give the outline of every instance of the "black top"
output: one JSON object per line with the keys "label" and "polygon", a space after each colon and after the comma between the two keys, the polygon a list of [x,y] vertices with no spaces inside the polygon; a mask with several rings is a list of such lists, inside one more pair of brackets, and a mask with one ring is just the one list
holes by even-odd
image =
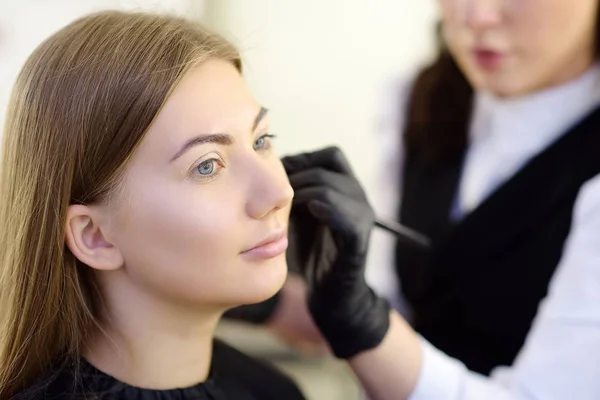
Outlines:
{"label": "black top", "polygon": [[541,300],[546,296],[549,282],[562,255],[563,245],[570,230],[574,203],[582,185],[600,172],[600,109],[596,109],[576,126],[538,155],[458,223],[452,222],[450,215],[460,178],[462,156],[444,165],[433,165],[415,153],[407,159],[403,180],[403,199],[400,209],[400,220],[407,225],[432,237],[433,247],[430,252],[417,251],[398,244],[396,254],[396,265],[404,293],[415,314],[414,327],[437,348],[462,361],[472,370],[486,374],[498,365],[511,365],[523,344]]}
{"label": "black top", "polygon": [[142,389],[128,385],[100,371],[86,361],[82,359],[76,374],[73,368],[64,368],[59,371],[53,371],[54,377],[49,379],[50,383],[32,393],[33,389],[20,394],[16,399],[72,400],[78,399],[95,400],[271,400],[300,400],[305,398],[295,384],[287,377],[269,365],[249,357],[222,342],[215,340],[213,348],[213,356],[209,380],[188,388],[165,390]]}

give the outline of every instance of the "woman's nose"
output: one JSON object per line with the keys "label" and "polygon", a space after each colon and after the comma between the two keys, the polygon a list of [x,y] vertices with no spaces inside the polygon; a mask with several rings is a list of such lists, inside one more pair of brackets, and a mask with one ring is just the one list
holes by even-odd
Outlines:
{"label": "woman's nose", "polygon": [[273,212],[290,206],[294,193],[284,169],[280,161],[269,161],[261,160],[256,163],[252,169],[248,171],[251,176],[249,184],[249,196],[247,204],[247,211],[248,215],[255,219],[261,219]]}
{"label": "woman's nose", "polygon": [[474,29],[482,29],[494,27],[501,23],[502,19],[501,7],[498,0],[469,0],[468,3],[466,18],[467,24]]}
{"label": "woman's nose", "polygon": [[453,15],[454,19],[460,21],[467,26],[474,30],[479,30],[491,28],[496,26],[502,22],[502,0],[442,0],[452,4],[450,10]]}

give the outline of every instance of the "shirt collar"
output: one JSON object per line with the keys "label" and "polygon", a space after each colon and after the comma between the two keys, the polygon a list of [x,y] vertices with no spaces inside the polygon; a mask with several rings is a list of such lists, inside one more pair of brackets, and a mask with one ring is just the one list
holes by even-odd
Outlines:
{"label": "shirt collar", "polygon": [[555,140],[600,103],[600,64],[595,64],[586,72],[576,79],[561,85],[526,95],[507,99],[499,98],[488,92],[480,92],[475,94],[475,106],[470,133],[472,141],[489,140],[493,142],[493,146],[503,153],[516,151],[528,153],[538,151]]}

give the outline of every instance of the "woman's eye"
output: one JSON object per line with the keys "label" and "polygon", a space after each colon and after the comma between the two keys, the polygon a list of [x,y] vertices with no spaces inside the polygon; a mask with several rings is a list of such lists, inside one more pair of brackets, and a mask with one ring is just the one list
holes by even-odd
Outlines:
{"label": "woman's eye", "polygon": [[271,148],[271,140],[276,137],[275,136],[275,135],[270,134],[267,134],[260,136],[255,142],[253,146],[254,150],[258,151],[259,150],[265,150]]}
{"label": "woman's eye", "polygon": [[208,160],[199,164],[197,168],[199,174],[204,176],[208,176],[211,175],[216,168],[215,165],[216,161],[214,160]]}
{"label": "woman's eye", "polygon": [[203,179],[208,178],[214,178],[218,175],[220,170],[223,166],[221,160],[215,158],[211,158],[200,163],[194,168],[194,172],[198,177]]}

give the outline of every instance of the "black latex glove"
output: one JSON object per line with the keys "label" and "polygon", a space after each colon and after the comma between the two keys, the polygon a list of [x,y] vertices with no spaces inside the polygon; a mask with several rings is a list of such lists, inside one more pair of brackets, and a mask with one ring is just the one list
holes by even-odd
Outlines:
{"label": "black latex glove", "polygon": [[364,277],[369,240],[375,218],[364,192],[341,151],[336,148],[327,148],[320,151],[287,157],[282,160],[295,193],[290,220],[290,245],[296,255],[290,262],[296,262],[306,278],[309,289],[308,306],[313,318],[337,357],[349,358],[365,350],[375,347],[381,342],[389,327],[389,305],[369,288]]}

